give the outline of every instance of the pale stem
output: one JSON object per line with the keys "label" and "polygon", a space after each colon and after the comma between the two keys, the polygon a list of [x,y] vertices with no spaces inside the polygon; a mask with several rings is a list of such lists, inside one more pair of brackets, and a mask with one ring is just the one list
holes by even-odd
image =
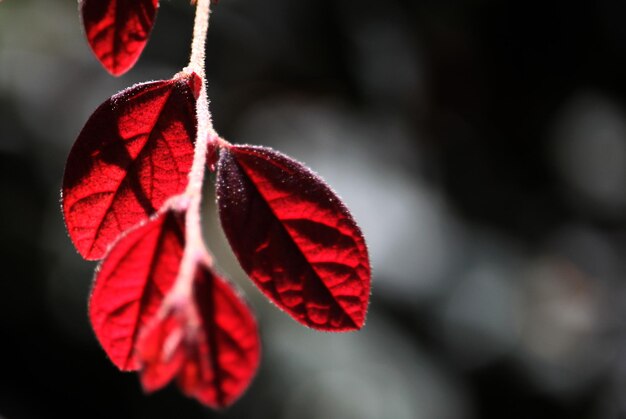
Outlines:
{"label": "pale stem", "polygon": [[196,104],[197,134],[192,165],[189,175],[189,182],[184,195],[189,200],[186,215],[185,225],[186,231],[186,245],[174,291],[177,295],[190,293],[192,288],[193,280],[198,262],[203,261],[210,266],[212,263],[212,259],[206,248],[202,239],[201,227],[200,208],[206,161],[207,150],[209,142],[214,142],[218,137],[214,130],[208,105],[208,101],[205,74],[205,46],[210,14],[210,6],[211,0],[197,0],[191,55],[189,65],[184,70],[188,72],[195,72],[203,82]]}

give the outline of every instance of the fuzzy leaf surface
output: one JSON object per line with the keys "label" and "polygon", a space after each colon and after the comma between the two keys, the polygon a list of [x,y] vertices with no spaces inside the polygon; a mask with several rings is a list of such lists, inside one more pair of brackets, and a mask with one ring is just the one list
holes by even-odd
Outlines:
{"label": "fuzzy leaf surface", "polygon": [[370,263],[363,235],[347,208],[323,180],[299,162],[268,148],[246,145],[229,147],[222,150],[218,166],[217,187],[219,214],[226,235],[242,267],[263,293],[300,323],[319,330],[344,331],[359,329],[364,324],[370,293]]}
{"label": "fuzzy leaf surface", "polygon": [[155,20],[158,6],[158,0],[81,0],[79,4],[80,13],[88,42],[92,50],[105,69],[113,75],[118,76],[128,71],[137,61],[147,42]]}
{"label": "fuzzy leaf surface", "polygon": [[183,214],[167,211],[127,234],[116,243],[101,264],[97,272],[89,304],[89,315],[93,329],[104,350],[115,365],[122,370],[137,370],[138,366],[135,350],[140,334],[158,311],[164,297],[171,288],[177,276],[184,248],[184,239]]}
{"label": "fuzzy leaf surface", "polygon": [[64,174],[62,206],[68,232],[76,248],[85,259],[94,260],[102,258],[110,245],[121,233],[155,213],[168,198],[183,191],[188,181],[187,177],[191,167],[196,130],[195,101],[198,79],[194,73],[169,80],[138,84],[117,94],[103,103],[91,116],[79,135],[68,157]]}
{"label": "fuzzy leaf surface", "polygon": [[[205,267],[199,266],[195,280],[194,293],[195,307],[177,307],[164,317],[157,320],[141,339],[139,346],[139,356],[142,364],[141,379],[145,391],[155,391],[174,379],[185,394],[213,408],[223,408],[235,402],[248,387],[257,370],[260,358],[260,341],[256,322],[248,307],[229,283]],[[188,325],[198,325],[194,329]]]}

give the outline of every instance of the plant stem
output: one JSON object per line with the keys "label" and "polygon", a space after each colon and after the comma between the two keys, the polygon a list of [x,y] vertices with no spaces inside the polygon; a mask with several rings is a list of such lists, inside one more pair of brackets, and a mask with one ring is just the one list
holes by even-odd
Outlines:
{"label": "plant stem", "polygon": [[216,141],[217,135],[213,127],[209,109],[205,73],[205,49],[206,37],[209,24],[211,0],[198,0],[196,6],[191,55],[189,64],[184,71],[194,72],[200,77],[202,84],[199,96],[196,103],[197,135],[195,145],[193,162],[189,175],[189,182],[183,196],[189,200],[188,202],[185,222],[186,244],[175,289],[186,295],[191,292],[198,261],[202,261],[208,265],[212,266],[212,259],[202,240],[200,208],[206,161],[207,149],[210,142]]}
{"label": "plant stem", "polygon": [[209,20],[210,16],[210,0],[198,0],[196,8],[191,55],[189,64],[186,70],[195,72],[200,77],[202,84],[199,96],[196,103],[197,135],[195,146],[193,161],[189,176],[189,183],[185,192],[192,198],[201,193],[205,170],[207,149],[209,141],[213,141],[216,136],[212,123],[210,112],[208,106],[208,102],[205,71],[205,46]]}
{"label": "plant stem", "polygon": [[193,32],[190,61],[187,69],[194,71],[203,81],[205,78],[205,47],[210,15],[210,0],[198,0],[196,7],[196,11]]}

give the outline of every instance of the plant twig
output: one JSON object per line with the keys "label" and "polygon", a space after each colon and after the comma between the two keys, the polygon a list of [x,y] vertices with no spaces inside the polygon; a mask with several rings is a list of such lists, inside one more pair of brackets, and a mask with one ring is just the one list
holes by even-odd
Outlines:
{"label": "plant twig", "polygon": [[195,145],[193,162],[189,175],[189,183],[183,195],[184,199],[188,200],[185,223],[186,245],[175,288],[186,295],[190,292],[198,262],[201,261],[209,266],[213,263],[212,258],[205,246],[202,237],[200,208],[206,161],[207,150],[210,143],[217,141],[218,137],[214,130],[208,105],[208,101],[205,71],[205,48],[207,32],[209,24],[211,0],[197,0],[196,7],[191,55],[189,64],[184,71],[196,73],[200,77],[202,84],[196,104],[197,134]]}

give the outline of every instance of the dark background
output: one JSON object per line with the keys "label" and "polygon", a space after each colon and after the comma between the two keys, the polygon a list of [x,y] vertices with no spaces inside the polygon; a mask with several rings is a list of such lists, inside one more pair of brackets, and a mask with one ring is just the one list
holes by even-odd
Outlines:
{"label": "dark background", "polygon": [[174,418],[363,419],[620,418],[626,416],[626,290],[624,258],[626,239],[626,2],[604,0],[581,2],[551,1],[446,0],[408,1],[221,0],[214,10],[208,41],[207,66],[211,107],[217,131],[229,141],[273,146],[306,163],[324,177],[346,201],[366,233],[374,268],[373,296],[366,327],[356,334],[334,335],[305,330],[264,300],[239,270],[215,221],[213,189],[207,186],[205,201],[206,238],[221,266],[245,290],[260,319],[264,351],[261,370],[250,389],[234,407],[218,414],[181,395],[175,387],[145,397],[135,374],[118,372],[98,345],[87,321],[86,306],[94,265],[80,259],[65,232],[58,203],[65,158],[84,122],[99,103],[134,82],[169,78],[187,64],[193,12],[187,0],[163,0],[152,37],[136,68],[119,79],[112,78],[96,63],[81,32],[75,0],[4,0],[0,5],[0,417],[4,419],[52,417],[115,418]]}

